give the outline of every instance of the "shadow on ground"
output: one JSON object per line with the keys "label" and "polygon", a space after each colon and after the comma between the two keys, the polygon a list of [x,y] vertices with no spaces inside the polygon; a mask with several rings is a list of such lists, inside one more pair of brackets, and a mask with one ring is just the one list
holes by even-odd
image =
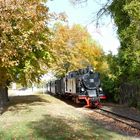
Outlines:
{"label": "shadow on ground", "polygon": [[13,96],[9,97],[10,101],[9,102],[4,108],[2,114],[7,111],[17,112],[23,110],[31,111],[31,110],[30,106],[41,105],[43,105],[45,103],[49,103],[51,102],[46,99],[44,99],[40,97],[37,95],[26,95],[24,96]]}
{"label": "shadow on ground", "polygon": [[[72,120],[67,120],[63,118],[59,117],[55,117],[50,115],[44,115],[44,117],[43,119],[39,121],[35,121],[30,123],[29,126],[32,130],[35,135],[36,133],[36,137],[37,139],[58,140],[85,140],[102,139],[107,140],[111,139],[112,136],[108,133],[107,133],[105,129],[102,129],[98,126],[94,124],[90,125],[87,129],[87,126],[79,124],[81,126],[77,128],[77,126],[78,124]],[[74,123],[76,124],[74,125],[70,125]]]}
{"label": "shadow on ground", "polygon": [[59,100],[61,100],[61,101],[66,103],[67,104],[72,106],[76,108],[80,108],[85,106],[87,104],[83,103],[75,103],[72,99],[71,97],[63,97],[56,95],[48,94],[51,96]]}

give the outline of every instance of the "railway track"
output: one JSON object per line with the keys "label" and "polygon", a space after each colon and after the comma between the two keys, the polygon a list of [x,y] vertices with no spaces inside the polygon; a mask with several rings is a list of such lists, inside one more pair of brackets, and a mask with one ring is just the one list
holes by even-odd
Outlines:
{"label": "railway track", "polygon": [[95,112],[108,117],[120,122],[125,124],[135,129],[140,130],[140,121],[133,118],[128,117],[122,114],[117,113],[110,110],[105,107],[101,107],[103,108],[93,111]]}

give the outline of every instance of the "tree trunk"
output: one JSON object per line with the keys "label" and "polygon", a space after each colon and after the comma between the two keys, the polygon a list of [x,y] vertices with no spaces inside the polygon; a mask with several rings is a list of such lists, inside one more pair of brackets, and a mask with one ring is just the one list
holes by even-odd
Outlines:
{"label": "tree trunk", "polygon": [[8,88],[7,87],[10,82],[8,79],[9,79],[8,72],[6,67],[2,67],[1,65],[0,70],[0,113],[2,109],[3,110],[4,107],[7,103],[9,101],[8,96]]}
{"label": "tree trunk", "polygon": [[8,93],[8,87],[6,85],[5,90],[5,96],[6,102],[9,102]]}
{"label": "tree trunk", "polygon": [[8,95],[8,90],[7,86],[3,87],[4,86],[0,86],[0,113],[4,112],[3,111],[4,106],[6,105],[9,100]]}

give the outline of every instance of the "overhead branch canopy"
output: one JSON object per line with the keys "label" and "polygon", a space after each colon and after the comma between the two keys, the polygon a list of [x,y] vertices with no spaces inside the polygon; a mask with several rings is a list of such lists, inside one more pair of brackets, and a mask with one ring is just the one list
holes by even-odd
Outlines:
{"label": "overhead branch canopy", "polygon": [[48,9],[43,2],[45,2],[46,1],[36,0],[4,0],[0,1],[0,33],[1,31],[0,38],[0,85],[5,83],[8,79],[12,80],[21,80],[19,81],[25,84],[27,81],[27,79],[35,80],[42,74],[43,70],[43,66],[49,65],[50,59],[51,59],[51,55],[49,51],[50,47],[50,40],[51,34],[48,27],[48,23],[50,18],[50,13],[49,15]]}

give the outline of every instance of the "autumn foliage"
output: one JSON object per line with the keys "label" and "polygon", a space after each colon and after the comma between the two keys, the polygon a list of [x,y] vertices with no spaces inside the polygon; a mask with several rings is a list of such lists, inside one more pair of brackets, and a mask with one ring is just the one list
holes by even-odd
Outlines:
{"label": "autumn foliage", "polygon": [[41,1],[31,0],[2,0],[0,3],[0,42],[1,43],[0,48],[0,79],[3,79],[3,81],[0,80],[0,85],[2,85],[6,83],[4,82],[10,79],[11,80],[16,80],[15,76],[19,75],[16,78],[20,79],[20,82],[24,82],[25,84],[27,78],[33,79],[40,73],[41,75],[41,69],[40,65],[42,65],[45,61],[43,63],[43,60],[49,59],[49,51],[48,53],[49,45],[49,37],[50,33],[47,24],[49,17],[48,8],[42,3],[41,5]]}
{"label": "autumn foliage", "polygon": [[104,58],[104,53],[102,49],[92,38],[85,28],[79,25],[74,25],[71,27],[67,26],[69,25],[63,25],[58,23],[53,27],[54,37],[53,46],[54,62],[52,65],[53,70],[60,76],[65,74],[69,71],[79,69],[77,68],[82,68],[88,65],[94,66],[95,70],[102,72],[106,70],[107,70],[107,64]]}

